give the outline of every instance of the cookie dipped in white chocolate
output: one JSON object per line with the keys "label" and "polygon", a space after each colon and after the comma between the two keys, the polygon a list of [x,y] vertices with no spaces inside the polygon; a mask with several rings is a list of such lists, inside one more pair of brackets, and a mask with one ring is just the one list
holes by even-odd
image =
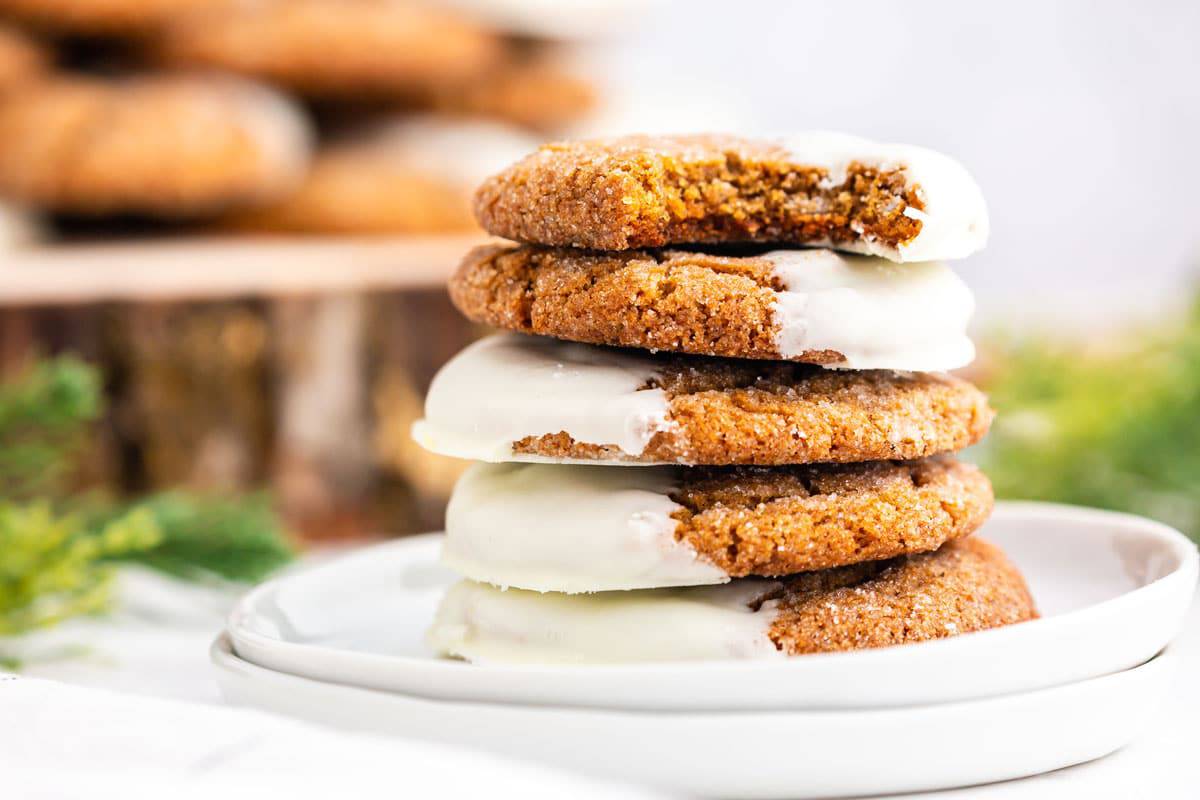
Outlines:
{"label": "cookie dipped in white chocolate", "polygon": [[577,441],[615,445],[629,455],[640,455],[656,431],[670,429],[668,402],[663,389],[647,387],[657,369],[652,360],[611,349],[505,333],[476,342],[454,357],[435,377],[426,398],[425,417],[413,427],[414,439],[428,450],[450,456],[485,461],[504,461],[512,458],[512,444],[526,437],[566,432]]}
{"label": "cookie dipped in white chocolate", "polygon": [[776,614],[776,601],[763,599],[779,586],[775,581],[747,578],[719,586],[598,593],[589,595],[543,594],[515,589],[506,590],[465,580],[451,587],[440,606],[426,640],[437,653],[481,663],[608,663],[767,658],[785,657],[768,636]]}
{"label": "cookie dipped in white chocolate", "polygon": [[[508,336],[463,350],[436,378],[426,404],[427,417],[414,427],[415,440],[436,453],[479,461],[511,461],[643,464],[798,464],[921,458],[960,449],[981,439],[993,416],[982,394],[964,381],[935,374],[822,368],[818,365],[603,348],[545,338]],[[860,331],[849,326],[834,342],[852,354],[852,363],[882,355],[856,339]],[[758,303],[786,294],[769,274],[772,262],[756,258],[754,268],[767,287],[756,287]],[[775,326],[768,324],[757,328],[758,353],[774,348]],[[846,300],[845,294],[811,286],[812,306],[819,311],[831,296]],[[878,332],[878,347],[886,348],[903,343],[899,332],[893,338]],[[970,341],[949,331],[948,342],[971,351]],[[829,320],[833,332],[857,316]],[[921,318],[903,330],[918,331],[931,319]],[[821,349],[814,354],[830,361],[840,355]]]}
{"label": "cookie dipped in white chocolate", "polygon": [[807,131],[780,137],[779,144],[786,148],[794,161],[822,167],[828,171],[827,183],[830,188],[844,183],[849,165],[856,163],[884,171],[901,170],[924,206],[923,210],[909,207],[902,213],[921,222],[920,232],[909,241],[893,246],[872,239],[860,233],[859,238],[837,244],[838,249],[879,256],[901,262],[960,259],[980,250],[986,245],[989,233],[988,211],[981,189],[963,165],[949,156],[918,146],[877,142],[848,134],[824,131]]}
{"label": "cookie dipped in white chocolate", "polygon": [[974,360],[974,347],[966,331],[975,306],[970,289],[944,264],[933,262],[899,265],[879,258],[841,254],[828,249],[771,251],[761,257],[773,263],[774,276],[784,287],[775,302],[776,346],[782,358],[792,358],[808,351],[837,351],[845,360],[830,366],[837,368],[935,372],[961,368]]}
{"label": "cookie dipped in white chocolate", "polygon": [[671,515],[682,508],[668,496],[676,486],[678,470],[666,466],[635,469],[596,466],[520,464],[476,464],[456,484],[447,512],[442,561],[461,575],[476,581],[529,590],[572,593],[715,584],[729,581],[728,575],[674,535],[678,523]]}

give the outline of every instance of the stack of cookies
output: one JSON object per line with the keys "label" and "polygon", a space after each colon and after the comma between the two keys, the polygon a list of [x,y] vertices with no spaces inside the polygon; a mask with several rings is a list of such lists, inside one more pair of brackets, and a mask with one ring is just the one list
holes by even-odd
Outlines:
{"label": "stack of cookies", "polygon": [[437,652],[476,661],[597,662],[768,657],[885,646],[940,638],[1029,620],[1037,615],[1023,578],[994,545],[972,535],[992,511],[993,495],[986,476],[953,454],[984,437],[993,415],[980,391],[946,372],[967,365],[974,353],[965,331],[974,306],[971,292],[941,260],[965,257],[987,241],[987,212],[979,188],[959,163],[929,150],[819,132],[773,141],[711,136],[641,137],[549,145],[485,182],[475,197],[477,217],[490,233],[521,243],[479,247],[468,255],[449,286],[453,302],[471,320],[513,331],[479,341],[446,364],[431,387],[415,437],[431,451],[478,461],[458,483],[448,509],[443,560],[466,578],[446,595],[428,638]]}

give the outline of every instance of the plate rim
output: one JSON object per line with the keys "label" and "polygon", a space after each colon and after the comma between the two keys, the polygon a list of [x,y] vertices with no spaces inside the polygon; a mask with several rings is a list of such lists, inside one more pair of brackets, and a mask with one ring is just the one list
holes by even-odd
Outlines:
{"label": "plate rim", "polygon": [[[890,796],[895,792],[927,792],[1023,778],[1088,762],[1125,747],[1151,724],[1179,671],[1182,653],[1174,646],[1127,670],[1013,694],[905,707],[824,709],[796,708],[662,710],[522,704],[434,698],[353,686],[273,670],[239,659],[223,634],[209,648],[216,681],[227,702],[361,732],[418,739],[515,758],[686,796],[795,797],[799,791],[818,797]],[[1040,748],[1017,744],[1029,723],[1046,715],[1050,730]],[[884,750],[881,762],[865,774],[849,765],[861,758],[864,740]],[[927,763],[926,735],[952,750],[961,746],[965,751]],[[796,758],[797,737],[814,737],[829,742],[815,748],[823,754]],[[626,743],[598,759],[588,745],[610,741],[615,735]],[[696,765],[689,737],[707,743],[701,748],[712,755]],[[729,752],[720,741],[732,731],[735,739],[751,742]],[[683,750],[650,744],[658,737],[682,741]],[[900,744],[903,755],[890,757],[901,733],[917,745]],[[968,725],[984,725],[980,737],[961,738]],[[1103,708],[1102,719],[1090,720],[1090,711]],[[770,757],[763,762],[764,730]],[[991,748],[980,748],[978,738],[991,742]],[[844,755],[849,749],[857,753],[850,762]]]}
{"label": "plate rim", "polygon": [[[1070,612],[1069,616],[1088,614],[1117,603],[1126,602],[1126,598],[1143,595],[1159,584],[1190,572],[1197,573],[1200,559],[1196,545],[1181,532],[1161,522],[1129,513],[1037,501],[1001,501],[996,504],[997,511],[1007,514],[1030,513],[1077,517],[1081,514],[1100,520],[1124,519],[1155,531],[1156,536],[1178,548],[1181,558],[1175,569],[1144,585],[1113,598]],[[238,638],[263,646],[276,646],[326,652],[332,648],[285,641],[264,635],[237,625],[236,619],[247,615],[246,609],[261,596],[297,575],[336,567],[350,560],[367,557],[384,549],[415,549],[444,534],[440,532],[423,532],[337,556],[327,561],[298,571],[268,579],[242,595],[227,616],[225,630],[229,631],[236,651]],[[701,671],[733,665],[761,667],[769,665],[749,661],[730,659],[687,662],[644,662],[629,664],[588,664],[522,665],[488,664],[487,671],[532,673],[559,672],[566,669],[582,672],[620,673],[664,670],[673,672],[683,669]],[[859,660],[881,653],[893,654],[898,646],[873,650],[808,654],[803,659],[809,663],[820,659],[834,662],[851,658]],[[1017,631],[1015,626],[963,634],[964,636],[996,638]],[[390,660],[428,666],[430,659],[400,655],[385,657]],[[955,642],[963,637],[953,637],[919,644],[926,649]],[[1021,625],[1045,627],[1061,617],[1033,619]],[[770,667],[795,668],[796,660],[769,662]],[[459,662],[446,659],[445,664],[458,666]],[[371,653],[355,653],[361,656],[379,656]]]}
{"label": "plate rim", "polygon": [[[521,681],[536,681],[539,677],[591,681],[593,689],[608,681],[650,682],[685,677],[700,680],[736,681],[752,675],[761,679],[767,671],[780,680],[816,667],[835,670],[849,663],[860,670],[902,667],[960,649],[967,638],[995,651],[1018,637],[1029,638],[1031,627],[1044,637],[1048,628],[1085,624],[1095,615],[1118,614],[1113,605],[1136,606],[1144,602],[1155,602],[1154,593],[1183,591],[1186,584],[1195,587],[1200,566],[1196,545],[1180,532],[1163,523],[1128,513],[1033,501],[1005,501],[997,504],[997,515],[1035,517],[1052,523],[1057,518],[1085,524],[1119,523],[1167,546],[1175,562],[1172,570],[1144,585],[1074,611],[1013,626],[907,646],[843,653],[814,653],[801,659],[631,663],[627,664],[489,664],[484,667],[422,656],[380,654],[284,640],[248,629],[238,621],[249,616],[258,599],[293,577],[313,571],[334,568],[357,558],[378,558],[380,553],[428,547],[441,533],[420,534],[349,553],[270,580],[248,591],[234,606],[225,622],[232,648],[239,658],[264,668],[317,680],[325,680],[350,658],[368,664],[362,670],[402,670],[430,682],[427,691],[417,693],[408,679],[405,687],[377,685],[353,674],[338,683],[378,691],[402,693],[431,699],[488,702],[519,702],[532,705],[558,702],[551,700],[517,699],[512,695],[528,693]],[[840,710],[881,706],[911,705],[912,700],[883,703],[865,700],[862,705],[833,703],[819,707]],[[326,662],[311,672],[282,667],[280,662]],[[578,696],[572,707],[612,707]],[[970,695],[975,698],[1032,690],[1003,687],[990,694]],[[482,669],[494,680],[488,688],[478,685]],[[662,700],[659,709],[677,708],[674,701]],[[966,696],[952,695],[943,703],[965,700]],[[703,701],[707,708],[724,707],[715,701]],[[1053,680],[1065,683],[1061,675]]]}
{"label": "plate rim", "polygon": [[914,704],[902,706],[827,708],[744,708],[740,709],[696,708],[665,710],[661,709],[512,703],[466,699],[449,699],[330,681],[291,673],[254,663],[238,655],[232,644],[229,631],[220,631],[209,647],[209,661],[221,670],[232,671],[237,669],[268,675],[271,679],[316,684],[329,689],[398,697],[408,701],[435,706],[450,706],[463,709],[503,706],[536,714],[573,713],[582,714],[627,715],[631,717],[666,716],[681,718],[691,717],[778,716],[800,715],[825,718],[830,715],[867,717],[880,714],[899,715],[928,710],[948,711],[956,707],[1001,703],[1018,697],[1069,691],[1086,684],[1117,681],[1157,669],[1177,669],[1183,662],[1176,646],[1170,644],[1148,659],[1127,669],[1070,682],[1007,694],[959,699],[948,702]]}

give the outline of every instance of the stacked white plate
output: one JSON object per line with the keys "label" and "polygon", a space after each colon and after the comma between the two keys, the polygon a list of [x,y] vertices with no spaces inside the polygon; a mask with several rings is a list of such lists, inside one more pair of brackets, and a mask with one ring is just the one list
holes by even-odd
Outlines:
{"label": "stacked white plate", "polygon": [[382,545],[261,585],[242,599],[212,650],[220,684],[228,700],[349,728],[465,745],[690,794],[747,797],[829,797],[931,790],[1026,776],[1098,758],[1128,744],[1153,717],[1176,661],[1167,646],[1180,630],[1197,580],[1197,549],[1184,535],[1158,523],[1127,515],[1043,504],[1001,504],[981,533],[1001,546],[1025,574],[1043,616],[1034,622],[917,645],[762,662],[742,661],[611,666],[474,665],[435,658],[422,643],[440,595],[456,577],[437,563],[440,535],[430,534]]}

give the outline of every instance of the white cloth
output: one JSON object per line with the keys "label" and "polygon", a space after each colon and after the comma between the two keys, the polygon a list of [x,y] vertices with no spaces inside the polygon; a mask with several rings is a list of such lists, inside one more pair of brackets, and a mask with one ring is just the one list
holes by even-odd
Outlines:
{"label": "white cloth", "polygon": [[6,675],[0,678],[0,770],[5,798],[48,799],[158,797],[187,798],[322,798],[352,796],[358,798],[504,796],[518,789],[523,797],[627,797],[628,787],[606,786],[536,765],[507,761],[483,754],[415,742],[335,732],[261,712],[145,697]]}
{"label": "white cloth", "polygon": [[105,618],[73,620],[57,628],[14,640],[0,640],[0,651],[23,659],[21,675],[0,675],[0,797],[22,800],[170,798],[287,798],[294,800],[348,796],[359,798],[507,796],[519,790],[523,797],[638,797],[636,790],[471,751],[418,742],[335,731],[259,711],[221,707],[207,650],[241,588],[183,583],[140,568],[125,568],[119,578],[118,612]]}
{"label": "white cloth", "polygon": [[21,675],[152,696],[213,703],[221,700],[207,656],[208,648],[242,587],[216,583],[207,585],[178,581],[141,567],[123,567],[119,576],[114,613],[103,617],[73,619],[57,627],[13,639],[0,639],[0,654],[19,659]]}

